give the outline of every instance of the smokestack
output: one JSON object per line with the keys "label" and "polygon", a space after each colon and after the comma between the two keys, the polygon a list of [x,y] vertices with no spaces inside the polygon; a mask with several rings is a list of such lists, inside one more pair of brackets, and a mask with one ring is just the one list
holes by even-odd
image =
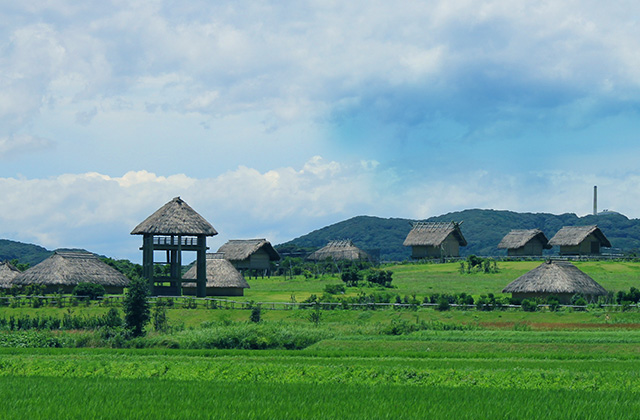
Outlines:
{"label": "smokestack", "polygon": [[593,204],[593,214],[594,216],[597,215],[597,186],[594,186]]}

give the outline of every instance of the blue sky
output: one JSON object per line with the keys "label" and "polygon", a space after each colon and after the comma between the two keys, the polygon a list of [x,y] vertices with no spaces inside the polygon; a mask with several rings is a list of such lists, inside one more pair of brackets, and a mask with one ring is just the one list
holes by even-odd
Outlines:
{"label": "blue sky", "polygon": [[118,258],[138,259],[139,238],[128,235],[133,226],[178,194],[210,221],[221,234],[208,242],[214,250],[228,239],[265,237],[277,244],[359,214],[419,219],[468,208],[492,208],[525,212],[590,213],[593,184],[599,186],[600,207],[617,210],[633,218],[640,217],[639,167],[640,145],[640,6],[628,0],[607,4],[595,1],[542,2],[538,1],[279,1],[101,1],[38,0],[0,6],[4,21],[0,28],[0,233],[0,238],[37,243],[49,248],[79,247]]}

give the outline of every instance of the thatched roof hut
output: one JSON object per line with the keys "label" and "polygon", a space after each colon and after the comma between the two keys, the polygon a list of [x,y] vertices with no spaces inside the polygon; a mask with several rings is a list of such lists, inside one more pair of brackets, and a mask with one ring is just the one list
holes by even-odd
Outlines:
{"label": "thatched roof hut", "polygon": [[0,288],[12,288],[14,278],[21,273],[17,268],[7,261],[3,262],[0,262]]}
{"label": "thatched roof hut", "polygon": [[[228,260],[220,253],[208,253],[206,256],[206,292],[207,296],[242,296],[245,288],[251,288],[244,278]],[[183,283],[183,293],[189,295],[195,294],[196,283]],[[197,273],[197,266],[195,265],[184,274],[183,279],[196,279]]]}
{"label": "thatched roof hut", "polygon": [[307,259],[315,261],[323,261],[328,259],[337,260],[335,261],[344,260],[356,261],[361,260],[369,260],[370,258],[369,254],[356,246],[354,244],[351,240],[348,239],[344,240],[336,240],[330,241],[327,245],[307,256]]}
{"label": "thatched roof hut", "polygon": [[611,247],[611,244],[597,225],[589,225],[587,226],[565,226],[559,231],[554,236],[548,243],[553,246],[560,246],[560,255],[596,255],[601,253],[601,247]]}
{"label": "thatched roof hut", "polygon": [[542,231],[538,229],[528,229],[526,230],[511,230],[502,240],[498,246],[499,249],[507,249],[508,255],[511,256],[527,256],[542,255],[543,249],[551,249],[552,247],[548,242],[548,240]]}
{"label": "thatched roof hut", "polygon": [[280,256],[267,239],[248,239],[246,240],[230,240],[218,249],[218,253],[223,253],[225,259],[231,262],[233,266],[240,270],[250,269],[265,270],[269,270],[271,261],[276,261],[280,259]]}
{"label": "thatched roof hut", "polygon": [[55,251],[53,255],[15,277],[12,283],[22,286],[33,284],[45,285],[47,293],[55,292],[61,287],[65,293],[71,292],[76,285],[86,282],[103,285],[108,293],[122,293],[124,287],[129,284],[129,279],[119,272],[99,259],[96,255],[85,251]]}
{"label": "thatched roof hut", "polygon": [[594,280],[571,263],[566,261],[547,261],[530,271],[519,277],[503,289],[503,293],[512,293],[513,298],[523,299],[527,298],[540,297],[557,296],[561,302],[570,302],[572,296],[576,294],[580,294],[590,299],[607,294],[606,290]]}
{"label": "thatched roof hut", "polygon": [[447,257],[452,257],[459,256],[459,246],[467,246],[467,242],[462,233],[460,227],[461,223],[451,222],[416,222],[404,241],[403,246],[412,246],[412,258]]}
{"label": "thatched roof hut", "polygon": [[139,234],[166,235],[199,236],[198,235],[212,236],[217,235],[217,232],[210,223],[201,216],[179,197],[175,197],[135,227],[131,233],[133,235]]}

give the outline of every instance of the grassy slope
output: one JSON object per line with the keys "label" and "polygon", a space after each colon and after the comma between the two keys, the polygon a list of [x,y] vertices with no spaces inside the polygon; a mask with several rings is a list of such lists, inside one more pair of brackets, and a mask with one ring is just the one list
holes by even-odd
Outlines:
{"label": "grassy slope", "polygon": [[[435,293],[458,293],[463,292],[477,296],[488,293],[501,294],[502,289],[518,277],[539,265],[540,261],[520,261],[518,262],[498,262],[499,272],[492,274],[477,273],[471,274],[459,274],[460,263],[434,264],[412,264],[392,265],[383,268],[393,271],[393,283],[396,288],[388,290],[401,296],[416,294],[420,298]],[[338,275],[307,279],[299,275],[292,279],[286,279],[280,276],[269,278],[247,279],[252,287],[245,292],[244,300],[252,300],[258,302],[289,302],[293,293],[298,303],[313,294],[321,295],[326,284],[342,283]],[[593,278],[606,289],[615,291],[622,290],[628,291],[630,287],[640,288],[640,262],[621,262],[591,261],[589,262],[574,262],[578,267]],[[372,292],[371,288],[350,288],[348,293],[355,296],[359,291]]]}

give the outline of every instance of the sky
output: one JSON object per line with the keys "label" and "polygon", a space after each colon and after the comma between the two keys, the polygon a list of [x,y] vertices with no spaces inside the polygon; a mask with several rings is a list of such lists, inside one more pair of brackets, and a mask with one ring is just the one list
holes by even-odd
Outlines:
{"label": "sky", "polygon": [[220,232],[207,242],[213,251],[230,239],[265,238],[277,245],[323,227],[359,215],[421,219],[471,208],[586,215],[592,212],[593,185],[598,185],[599,206],[640,218],[640,2],[480,0],[386,1],[141,0],[111,1],[34,0],[0,3],[0,238],[38,244],[48,248],[81,248],[112,257],[140,261],[141,237],[130,236],[131,229],[175,196],[180,196]]}

